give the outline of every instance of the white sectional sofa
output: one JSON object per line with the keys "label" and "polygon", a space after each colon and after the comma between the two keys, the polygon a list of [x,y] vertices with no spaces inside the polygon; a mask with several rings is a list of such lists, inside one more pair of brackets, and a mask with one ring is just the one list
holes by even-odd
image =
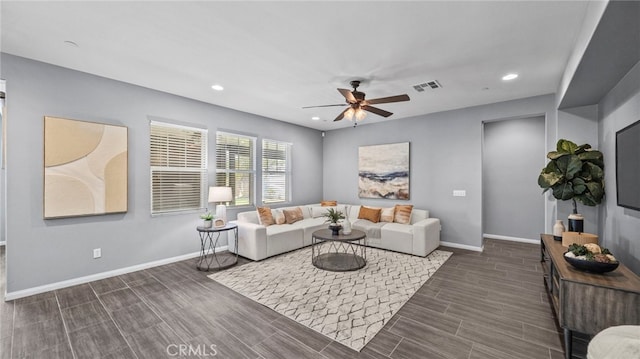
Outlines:
{"label": "white sectional sofa", "polygon": [[[304,218],[292,224],[276,224],[265,226],[261,224],[256,210],[238,213],[236,222],[238,226],[238,254],[249,259],[256,261],[310,245],[312,233],[319,229],[329,228],[322,215],[329,207],[322,207],[318,204],[272,209],[275,218],[281,215],[283,209],[301,208]],[[354,229],[363,230],[367,235],[367,245],[370,246],[424,257],[438,247],[440,243],[440,221],[436,218],[429,218],[429,211],[412,208],[410,224],[405,224],[385,222],[375,223],[365,219],[358,219],[361,205],[344,205],[338,204],[337,209],[348,215]],[[234,248],[234,238],[230,237],[229,249]]]}

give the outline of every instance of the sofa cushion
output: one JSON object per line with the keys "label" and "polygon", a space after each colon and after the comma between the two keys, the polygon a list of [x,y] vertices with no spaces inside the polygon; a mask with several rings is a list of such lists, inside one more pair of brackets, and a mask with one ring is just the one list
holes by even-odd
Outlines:
{"label": "sofa cushion", "polygon": [[387,249],[405,253],[412,253],[414,228],[410,225],[395,223],[388,223],[381,229],[382,235],[382,246]]}
{"label": "sofa cushion", "polygon": [[406,224],[410,224],[411,222],[411,214],[413,207],[413,205],[396,205],[395,208],[394,217],[394,221],[395,223]]}
{"label": "sofa cushion", "polygon": [[378,223],[380,218],[381,209],[379,208],[374,208],[363,206],[361,206],[358,216],[358,219],[365,219],[370,221],[374,223]]}
{"label": "sofa cushion", "polygon": [[288,224],[292,224],[305,218],[304,217],[301,207],[296,207],[293,209],[283,209],[283,213],[285,218],[285,222]]}
{"label": "sofa cushion", "polygon": [[267,257],[275,255],[300,248],[303,246],[303,234],[304,232],[302,228],[296,228],[290,225],[285,224],[283,225],[272,225],[266,228],[267,240],[266,238],[267,246]]}
{"label": "sofa cushion", "polygon": [[272,210],[268,207],[257,207],[257,211],[260,225],[269,226],[275,224],[275,221],[272,215]]}
{"label": "sofa cushion", "polygon": [[382,222],[393,222],[394,220],[395,207],[391,207],[387,208],[383,208],[381,209],[380,220]]}
{"label": "sofa cushion", "polygon": [[352,224],[352,228],[365,232],[368,238],[380,238],[382,234],[381,230],[386,223],[383,222],[375,223],[365,219],[356,219]]}
{"label": "sofa cushion", "polygon": [[332,206],[337,206],[337,201],[335,200],[323,200],[325,201],[321,201],[320,205],[323,207]]}

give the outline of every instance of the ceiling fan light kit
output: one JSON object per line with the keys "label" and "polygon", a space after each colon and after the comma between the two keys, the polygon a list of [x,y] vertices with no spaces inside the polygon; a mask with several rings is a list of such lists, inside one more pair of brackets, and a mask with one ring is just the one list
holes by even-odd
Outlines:
{"label": "ceiling fan light kit", "polygon": [[410,101],[410,97],[406,94],[368,100],[365,100],[365,93],[356,90],[361,82],[356,80],[350,82],[351,86],[353,87],[353,91],[346,89],[337,89],[345,98],[347,104],[338,104],[302,107],[305,108],[327,107],[336,106],[348,106],[348,108],[341,112],[334,120],[334,122],[342,120],[344,118],[351,120],[355,117],[355,123],[357,126],[357,121],[361,121],[367,116],[366,112],[371,112],[386,118],[394,114],[376,107],[370,106],[372,104],[391,103],[395,102]]}

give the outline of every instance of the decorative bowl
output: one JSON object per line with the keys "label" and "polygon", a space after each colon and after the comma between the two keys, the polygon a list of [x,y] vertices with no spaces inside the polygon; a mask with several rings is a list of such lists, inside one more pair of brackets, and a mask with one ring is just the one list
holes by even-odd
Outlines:
{"label": "decorative bowl", "polygon": [[619,266],[619,262],[610,263],[606,263],[581,259],[577,258],[569,257],[563,254],[564,259],[575,268],[579,270],[586,271],[593,273],[604,273],[609,272],[615,270]]}

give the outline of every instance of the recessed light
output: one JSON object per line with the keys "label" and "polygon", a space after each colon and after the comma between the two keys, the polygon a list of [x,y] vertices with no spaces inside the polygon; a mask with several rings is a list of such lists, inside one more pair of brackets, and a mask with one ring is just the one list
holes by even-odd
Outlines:
{"label": "recessed light", "polygon": [[218,84],[215,84],[211,86],[212,89],[218,91],[220,91],[224,90],[224,87]]}
{"label": "recessed light", "polygon": [[512,73],[510,73],[502,77],[502,80],[507,81],[515,79],[518,77],[518,74]]}
{"label": "recessed light", "polygon": [[316,116],[312,117],[311,119],[315,121],[320,120],[320,117]]}
{"label": "recessed light", "polygon": [[78,48],[80,46],[75,42],[70,40],[66,40],[63,42],[67,45]]}

